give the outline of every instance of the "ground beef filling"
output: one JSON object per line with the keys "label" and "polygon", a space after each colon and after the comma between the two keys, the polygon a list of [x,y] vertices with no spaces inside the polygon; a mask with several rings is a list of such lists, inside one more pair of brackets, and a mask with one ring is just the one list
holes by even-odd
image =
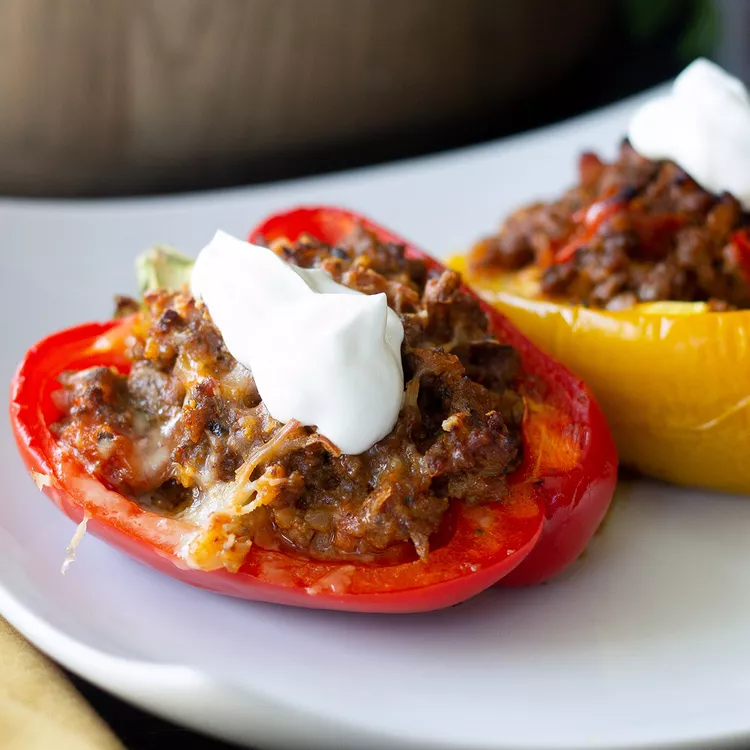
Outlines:
{"label": "ground beef filling", "polygon": [[107,485],[157,512],[194,521],[206,530],[191,546],[193,560],[202,567],[238,569],[252,543],[271,549],[292,548],[301,554],[322,560],[426,558],[453,500],[471,503],[502,501],[507,491],[505,476],[520,463],[523,402],[513,386],[519,373],[519,354],[489,335],[487,319],[473,298],[460,289],[460,277],[452,271],[429,273],[423,263],[405,258],[402,246],[380,243],[362,231],[343,247],[330,247],[307,238],[296,244],[276,243],[272,248],[289,262],[305,267],[323,267],[339,282],[368,294],[383,292],[404,323],[405,337],[402,352],[406,384],[404,405],[392,432],[362,455],[344,455],[311,428],[275,421],[266,410],[250,373],[229,354],[205,307],[185,293],[147,293],[128,351],[133,367],[126,376],[104,366],[62,375],[55,399],[65,415],[52,427],[59,442]]}
{"label": "ground beef filling", "polygon": [[673,162],[649,160],[637,154],[625,141],[617,160],[607,165],[590,152],[581,156],[579,183],[555,202],[535,204],[517,211],[506,220],[499,233],[478,243],[469,256],[469,269],[474,276],[501,271],[512,271],[535,265],[541,269],[540,285],[544,295],[598,308],[623,309],[639,302],[664,301],[709,301],[714,309],[750,308],[750,218],[732,195],[710,195]]}

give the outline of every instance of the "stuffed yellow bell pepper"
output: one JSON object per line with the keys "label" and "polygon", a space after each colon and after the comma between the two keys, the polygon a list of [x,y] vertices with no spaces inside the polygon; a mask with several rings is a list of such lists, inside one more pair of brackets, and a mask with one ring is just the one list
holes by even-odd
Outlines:
{"label": "stuffed yellow bell pepper", "polygon": [[451,264],[464,272],[469,283],[541,347],[564,363],[591,385],[606,414],[620,451],[621,463],[650,476],[676,483],[750,493],[750,217],[733,195],[709,193],[673,161],[649,159],[636,152],[626,140],[616,161],[606,164],[590,153],[581,156],[579,183],[556,201],[523,208],[509,217],[496,235],[486,238]]}

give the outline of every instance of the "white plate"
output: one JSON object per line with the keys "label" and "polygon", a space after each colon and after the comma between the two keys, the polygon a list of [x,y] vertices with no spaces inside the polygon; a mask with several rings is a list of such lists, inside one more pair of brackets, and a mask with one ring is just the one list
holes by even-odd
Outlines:
{"label": "white plate", "polygon": [[[60,576],[60,564],[74,528],[34,486],[24,472],[3,419],[0,458],[4,482],[0,513],[0,612],[36,644],[72,670],[129,701],[186,725],[261,747],[316,746],[331,748],[408,747],[467,749],[659,746],[750,739],[750,501],[641,483],[622,486],[610,520],[581,562],[559,580],[530,590],[491,591],[464,605],[429,615],[393,617],[323,613],[242,602],[191,589],[143,567],[87,536],[68,575]],[[331,202],[359,209],[440,255],[466,246],[516,204],[541,195],[552,195],[573,179],[577,152],[587,147],[613,154],[633,105],[634,101],[537,133],[447,155],[346,174],[267,187],[170,198],[89,203],[0,201],[2,240],[1,313],[6,329],[0,357],[1,377],[6,384],[24,350],[44,334],[77,322],[108,317],[113,293],[133,291],[132,257],[151,243],[162,240],[194,253],[218,227],[243,235],[263,215],[302,202]]]}

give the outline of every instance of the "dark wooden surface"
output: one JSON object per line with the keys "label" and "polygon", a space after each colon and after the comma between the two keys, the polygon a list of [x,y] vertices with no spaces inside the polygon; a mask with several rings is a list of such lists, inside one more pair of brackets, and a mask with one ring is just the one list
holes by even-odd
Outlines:
{"label": "dark wooden surface", "polygon": [[391,140],[430,129],[435,123],[464,122],[493,114],[496,101],[514,101],[541,81],[554,80],[583,59],[612,23],[614,4],[597,0],[411,0],[61,0],[0,0],[0,192],[31,195],[100,195],[216,186],[269,172],[274,163],[296,172],[296,155],[316,156],[343,142],[353,150],[384,134]]}
{"label": "dark wooden surface", "polygon": [[169,750],[174,747],[183,750],[236,750],[236,746],[228,744],[171,724],[121,701],[68,672],[72,681],[83,695],[106,721],[128,750]]}

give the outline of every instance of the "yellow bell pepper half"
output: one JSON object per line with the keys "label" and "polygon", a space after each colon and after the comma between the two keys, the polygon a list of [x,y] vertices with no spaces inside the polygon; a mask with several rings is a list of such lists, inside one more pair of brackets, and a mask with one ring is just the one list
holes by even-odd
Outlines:
{"label": "yellow bell pepper half", "polygon": [[532,341],[563,363],[590,385],[602,406],[617,443],[621,463],[647,475],[679,484],[750,494],[750,311],[709,312],[705,303],[666,302],[639,304],[625,311],[611,312],[547,301],[539,297],[533,271],[477,277],[467,274],[465,257],[452,258],[449,266],[462,272],[468,284],[515,323]]}

